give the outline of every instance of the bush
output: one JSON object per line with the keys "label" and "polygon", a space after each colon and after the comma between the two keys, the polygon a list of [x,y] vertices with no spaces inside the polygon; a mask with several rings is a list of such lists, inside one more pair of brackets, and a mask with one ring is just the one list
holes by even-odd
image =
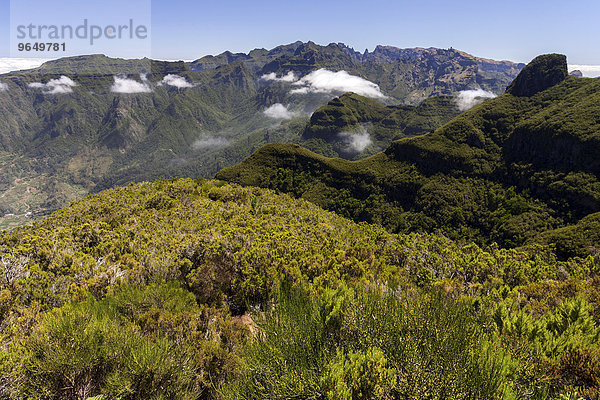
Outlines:
{"label": "bush", "polygon": [[440,295],[431,296],[423,292],[385,292],[374,288],[361,290],[341,288],[335,291],[325,290],[322,296],[311,296],[298,290],[284,291],[275,306],[266,312],[259,325],[259,332],[243,356],[244,369],[237,379],[225,385],[220,392],[222,399],[324,398],[337,399],[366,399],[479,398],[498,399],[511,388],[510,374],[514,367],[513,362],[502,350],[493,337],[487,337],[467,305]]}
{"label": "bush", "polygon": [[80,303],[68,305],[47,314],[21,346],[22,361],[14,373],[18,378],[17,392],[32,399],[79,399],[102,395],[111,399],[194,399],[210,394],[212,382],[218,383],[231,366],[231,349],[240,338],[236,336],[218,310],[201,309],[196,304],[193,295],[172,285],[152,285],[142,289],[126,289],[101,301],[90,299]]}
{"label": "bush", "polygon": [[324,375],[321,380],[322,387],[327,393],[327,398],[333,400],[343,400],[382,399],[389,398],[389,393],[396,386],[397,373],[394,368],[387,368],[387,362],[381,350],[376,348],[370,348],[363,352],[348,352],[338,351],[337,355],[329,364]]}

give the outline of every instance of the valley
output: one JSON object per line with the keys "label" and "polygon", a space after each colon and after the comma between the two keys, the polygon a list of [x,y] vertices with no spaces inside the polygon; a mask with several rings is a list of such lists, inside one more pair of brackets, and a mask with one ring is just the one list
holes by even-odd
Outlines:
{"label": "valley", "polygon": [[[201,58],[191,63],[114,59],[99,55],[81,56],[50,61],[37,68],[0,76],[7,89],[0,91],[0,112],[7,117],[0,122],[0,149],[3,153],[1,169],[4,196],[0,197],[0,215],[21,214],[45,215],[86,194],[129,182],[170,177],[213,177],[220,169],[238,163],[264,144],[276,142],[298,143],[329,156],[334,155],[352,159],[364,157],[382,150],[393,140],[437,128],[459,112],[449,96],[476,88],[499,94],[523,65],[481,59],[456,50],[428,49],[401,49],[380,46],[370,53],[359,53],[342,44],[319,45],[298,42],[268,50],[258,49],[246,54],[225,53]],[[366,135],[357,150],[345,151],[354,137],[341,138],[334,147],[307,133],[307,125],[313,112],[337,96],[353,90],[370,108],[376,100],[386,106],[396,104],[397,112],[373,127],[353,124],[340,128],[376,130]],[[14,184],[15,179],[23,179],[31,185],[31,196],[14,196],[24,189]],[[14,227],[28,219],[1,216],[1,226]],[[335,84],[320,88],[318,78],[324,74]],[[423,106],[411,106],[424,100]],[[410,107],[417,107],[414,117]]]}

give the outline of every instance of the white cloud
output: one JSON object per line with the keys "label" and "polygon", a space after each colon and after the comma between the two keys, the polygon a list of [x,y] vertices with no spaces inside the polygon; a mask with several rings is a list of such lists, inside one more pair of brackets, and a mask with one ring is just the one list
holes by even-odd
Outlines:
{"label": "white cloud", "polygon": [[51,60],[49,59],[25,58],[0,58],[0,74],[4,74],[10,72],[27,69],[35,68],[41,66],[45,62]]}
{"label": "white cloud", "polygon": [[347,147],[347,150],[351,152],[360,153],[364,151],[372,142],[370,135],[367,129],[363,127],[359,127],[356,132],[349,132],[345,131],[338,133],[338,136],[343,139]]}
{"label": "white cloud", "polygon": [[276,103],[268,107],[263,112],[267,117],[275,119],[290,119],[296,116],[297,113],[289,110],[288,107],[280,103]]}
{"label": "white cloud", "polygon": [[211,136],[206,134],[202,134],[192,145],[193,150],[201,150],[213,148],[226,146],[229,142],[224,137],[218,136]]}
{"label": "white cloud", "polygon": [[360,77],[352,75],[345,71],[341,71],[335,72],[324,69],[320,69],[305,76],[293,84],[299,88],[293,89],[291,93],[299,94],[314,93],[322,93],[335,94],[349,92],[353,92],[363,96],[374,98],[384,98],[386,97],[380,90],[378,85]]}
{"label": "white cloud", "polygon": [[0,91],[8,91],[9,89],[8,85],[6,83],[0,82]]}
{"label": "white cloud", "polygon": [[[310,92],[316,92],[313,90],[309,90],[309,88],[307,87],[303,87],[295,89],[294,89],[290,91],[290,93],[295,94],[306,94]],[[323,91],[319,93],[327,93]]]}
{"label": "white cloud", "polygon": [[600,76],[600,65],[583,65],[569,64],[568,67],[568,71],[571,72],[575,70],[580,70],[583,74],[584,77],[588,77],[592,78]]}
{"label": "white cloud", "polygon": [[194,85],[188,82],[185,78],[178,75],[170,74],[165,76],[162,80],[160,84],[163,84],[173,86],[181,89],[182,88],[190,88],[194,86]]}
{"label": "white cloud", "polygon": [[143,82],[139,82],[135,80],[122,77],[114,76],[114,83],[111,87],[111,91],[115,93],[129,93],[127,94],[136,93],[148,93],[152,91],[144,75],[139,76]]}
{"label": "white cloud", "polygon": [[460,111],[465,111],[470,108],[478,104],[482,103],[485,99],[497,97],[493,92],[486,91],[482,89],[475,89],[473,90],[466,90],[458,92],[455,99],[456,104]]}
{"label": "white cloud", "polygon": [[65,94],[73,92],[73,87],[78,85],[74,81],[64,75],[59,78],[51,80],[45,84],[39,83],[29,83],[28,86],[33,88],[42,89],[43,92],[47,94]]}
{"label": "white cloud", "polygon": [[262,75],[260,79],[262,80],[271,81],[293,82],[297,81],[298,79],[296,75],[293,71],[289,71],[287,74],[280,77],[277,77],[275,72],[270,72],[272,73]]}

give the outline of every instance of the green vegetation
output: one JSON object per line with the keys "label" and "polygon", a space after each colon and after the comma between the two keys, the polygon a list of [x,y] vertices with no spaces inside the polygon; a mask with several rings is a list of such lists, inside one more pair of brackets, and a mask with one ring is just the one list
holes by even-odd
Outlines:
{"label": "green vegetation", "polygon": [[[7,196],[0,197],[0,227],[10,228],[51,212],[86,194],[130,182],[174,177],[211,178],[222,168],[240,162],[261,146],[273,142],[305,143],[302,134],[311,113],[331,100],[333,94],[293,95],[289,83],[262,80],[263,75],[273,72],[280,76],[290,71],[299,76],[322,67],[346,71],[378,83],[389,96],[388,103],[417,103],[433,95],[450,94],[471,86],[483,79],[485,87],[500,92],[517,73],[520,67],[513,63],[485,61],[453,50],[400,50],[380,49],[366,57],[340,44],[325,46],[299,42],[269,50],[258,49],[246,54],[224,53],[220,55],[204,57],[191,63],[116,59],[100,55],[70,57],[48,62],[38,68],[2,75],[2,82],[7,84],[9,90],[0,92],[0,191]],[[446,121],[428,122],[421,118],[445,109],[432,100],[433,110],[425,107],[414,116],[410,111],[401,130],[436,128]],[[115,75],[123,75],[142,84],[143,75],[152,89],[151,93],[111,93]],[[64,75],[76,82],[71,93],[49,94],[38,88],[29,87],[29,83],[46,83]],[[276,103],[287,104],[297,117],[288,120],[274,120],[265,116],[262,111]],[[158,83],[168,74],[177,74],[193,86],[184,89]],[[390,127],[375,142],[382,148],[398,136]],[[320,142],[310,148],[332,155],[327,144]]]}
{"label": "green vegetation", "polygon": [[554,230],[547,231],[532,240],[539,243],[548,244],[555,244],[557,253],[565,255],[569,257],[578,256],[584,256],[588,254],[594,254],[598,252],[598,245],[600,242],[600,213],[594,213],[583,218],[575,224]]}
{"label": "green vegetation", "polygon": [[[332,100],[326,105],[316,110],[312,115],[309,123],[303,131],[301,144],[318,153],[329,156],[339,156],[347,159],[362,158],[386,147],[394,140],[409,136],[421,135],[435,130],[459,114],[455,99],[450,96],[433,97],[425,100],[417,106],[403,105],[385,106],[377,101],[350,92]],[[366,151],[357,152],[348,147],[347,138],[340,136],[341,131],[352,134],[362,130],[367,132],[372,143]]]}
{"label": "green vegetation", "polygon": [[[598,151],[599,83],[571,77],[546,87],[548,74],[563,70],[556,56],[539,58],[522,72],[516,85],[535,92],[506,94],[471,109],[430,134],[397,140],[385,151],[355,162],[325,157],[293,144],[272,144],[261,148],[241,165],[221,171],[217,177],[254,187],[219,181],[177,179],[129,184],[85,197],[31,225],[0,233],[0,399],[192,399],[203,400],[258,399],[400,400],[435,399],[598,399],[600,395],[600,258],[597,229],[600,197]],[[147,112],[150,98],[116,96],[96,139],[48,134],[31,139],[43,147],[36,159],[14,154],[11,140],[4,140],[2,176],[18,178],[5,188],[2,205],[33,191],[40,163],[61,168],[60,151],[70,152],[69,139],[84,145],[99,138],[105,146],[96,154],[93,146],[69,155],[70,189],[62,200],[49,195],[39,206],[77,197],[98,174],[105,184],[158,173],[143,170],[159,165],[195,140],[189,132],[205,123],[225,127],[230,113],[250,98],[227,96],[213,102],[161,87],[153,95],[152,104],[163,111],[157,120]],[[443,120],[451,99],[442,96],[414,106],[387,106],[347,93],[315,113],[302,139],[317,144],[335,130],[370,123],[376,134],[425,130]],[[342,66],[352,55],[331,44],[317,57],[312,44],[276,49],[277,60],[259,49],[251,56],[227,54],[196,62],[192,72],[183,63],[153,65],[222,86],[204,93],[232,93],[240,83],[251,97],[257,94],[253,77],[260,68],[281,72],[291,65],[307,71],[325,62]],[[261,121],[251,118],[244,123],[251,133],[226,137],[239,145],[227,152],[209,152],[215,166],[274,136],[301,134],[305,119],[299,118],[264,133],[270,138],[257,139]],[[90,126],[75,100],[67,97],[42,106],[61,111],[66,120],[47,118],[42,123],[53,127]],[[394,59],[403,51],[380,47],[370,58]],[[456,51],[414,50],[423,57],[447,56]],[[72,95],[94,105],[81,88]],[[172,167],[191,173],[190,164]],[[152,130],[138,129],[151,121]]]}
{"label": "green vegetation", "polygon": [[126,288],[99,301],[91,298],[75,304],[69,304],[43,316],[25,340],[16,347],[20,353],[13,373],[23,378],[16,382],[15,393],[30,398],[87,398],[97,394],[107,398],[144,398],[149,399],[166,398],[195,399],[208,396],[213,385],[223,379],[225,373],[235,368],[232,350],[243,343],[244,326],[232,321],[223,310],[198,305],[190,292],[172,285],[152,285],[142,288]]}
{"label": "green vegetation", "polygon": [[333,399],[510,398],[555,399],[569,394],[594,399],[600,389],[597,378],[600,364],[600,259],[598,255],[559,261],[548,247],[533,246],[519,250],[459,244],[439,235],[394,235],[375,225],[358,224],[299,199],[257,188],[246,188],[217,181],[172,180],[133,184],[87,197],[37,223],[0,235],[0,315],[1,321],[0,368],[5,398],[163,398],[215,399],[326,398]]}
{"label": "green vegetation", "polygon": [[[294,145],[274,144],[263,147],[242,163],[218,172],[217,178],[246,185],[266,187],[301,197],[355,220],[381,224],[392,232],[441,232],[452,239],[483,244],[499,243],[502,247],[515,247],[539,241],[555,244],[560,257],[589,254],[589,249],[598,247],[598,234],[574,233],[580,229],[593,230],[593,221],[578,223],[585,216],[600,211],[600,165],[596,156],[600,151],[600,80],[568,77],[561,82],[529,97],[507,94],[488,100],[460,115],[434,132],[393,142],[385,151],[355,162],[323,157]],[[560,66],[541,68],[539,62],[558,58],[544,57],[524,68],[521,75],[539,83],[545,79],[534,74],[558,70]],[[544,232],[568,226],[568,230],[536,237]]]}
{"label": "green vegetation", "polygon": [[465,305],[437,296],[418,295],[406,293],[391,294],[378,291],[358,291],[346,289],[326,292],[322,299],[316,300],[293,293],[285,293],[275,309],[267,313],[261,326],[266,338],[252,342],[244,356],[247,370],[241,378],[226,386],[224,398],[241,399],[292,398],[296,396],[306,398],[351,399],[493,398],[501,398],[510,363],[499,348],[491,348],[473,314]]}

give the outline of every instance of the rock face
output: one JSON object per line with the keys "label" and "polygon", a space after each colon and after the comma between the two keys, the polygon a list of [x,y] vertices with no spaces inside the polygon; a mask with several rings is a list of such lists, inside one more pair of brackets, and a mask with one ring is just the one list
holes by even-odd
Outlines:
{"label": "rock face", "polygon": [[[425,99],[433,96],[450,95],[459,91],[479,88],[501,94],[524,66],[523,64],[479,58],[455,49],[421,48],[402,49],[391,46],[377,46],[373,52],[360,53],[342,43],[333,43],[323,46],[311,42],[303,43],[299,42],[269,51],[257,50],[250,52],[251,58],[243,61],[244,65],[257,69],[259,76],[274,73],[278,76],[292,72],[301,76],[321,68],[337,71],[344,70],[351,74],[361,76],[379,85],[386,94],[399,99],[408,104],[418,104]],[[225,56],[220,55],[212,58],[206,57],[192,63],[191,69],[199,68],[199,63],[208,66],[217,58],[224,63],[229,59]]]}
{"label": "rock face", "polygon": [[582,71],[578,70],[574,70],[568,75],[579,77],[583,77],[583,75]]}
{"label": "rock face", "polygon": [[525,67],[508,87],[506,92],[515,96],[526,97],[530,97],[559,83],[565,79],[568,75],[566,56],[559,54],[548,54],[539,56],[534,59]]}

